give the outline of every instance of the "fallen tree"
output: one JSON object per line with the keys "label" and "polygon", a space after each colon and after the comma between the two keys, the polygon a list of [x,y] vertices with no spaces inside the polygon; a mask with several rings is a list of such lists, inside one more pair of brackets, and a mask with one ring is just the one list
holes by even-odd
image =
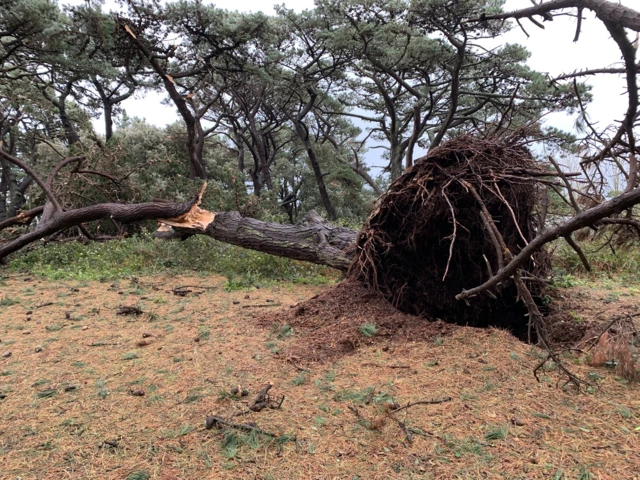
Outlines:
{"label": "fallen tree", "polygon": [[[289,225],[262,221],[252,218],[244,217],[237,211],[212,213],[198,207],[206,183],[199,194],[187,203],[151,202],[130,205],[107,203],[56,213],[48,220],[38,225],[34,230],[0,246],[0,260],[28,245],[61,231],[89,222],[105,219],[112,219],[122,223],[140,222],[146,220],[156,220],[163,224],[172,226],[179,231],[178,235],[206,235],[223,242],[275,255],[329,266],[346,272],[351,262],[350,250],[353,246],[356,235],[356,231],[332,225],[315,212],[311,212],[297,225]],[[28,212],[25,212],[18,217],[25,218]]]}
{"label": "fallen tree", "polygon": [[[274,255],[330,266],[343,271],[349,270],[356,252],[356,242],[357,232],[343,227],[337,227],[326,221],[315,211],[309,212],[299,224],[289,225],[263,221],[243,216],[238,211],[222,212],[209,212],[198,207],[206,184],[191,201],[185,203],[153,202],[130,204],[105,203],[66,211],[58,211],[48,220],[37,225],[35,229],[11,241],[0,245],[0,260],[28,245],[55,233],[88,222],[109,218],[125,223],[155,220],[172,227],[179,233],[166,236],[171,237],[183,235],[205,235],[220,241]],[[640,188],[636,188],[589,209],[561,224],[543,231],[528,239],[529,244],[518,253],[512,261],[504,263],[499,269],[492,267],[495,273],[487,282],[476,289],[456,292],[461,300],[494,286],[512,275],[517,269],[546,244],[560,237],[565,237],[582,228],[602,222],[625,221],[611,217],[640,203]],[[549,183],[549,179],[555,177],[555,173],[531,167],[527,169],[514,166],[509,174],[516,183],[523,180],[534,183]],[[411,169],[395,182],[387,193],[379,201],[381,206],[393,204],[395,192],[411,178],[412,183],[423,177],[415,177],[416,170]],[[21,214],[4,223],[18,223],[18,219],[33,219],[41,206]],[[473,140],[467,137],[462,141],[458,139],[443,145],[441,149],[450,150],[456,145],[469,145]],[[432,159],[444,150],[435,150],[428,155],[417,161],[417,165],[433,164]],[[495,141],[478,140],[482,143],[495,146]],[[495,255],[495,251],[487,254],[492,259]],[[510,149],[518,149],[516,145],[510,145]],[[374,213],[373,218],[380,212],[380,208]]]}

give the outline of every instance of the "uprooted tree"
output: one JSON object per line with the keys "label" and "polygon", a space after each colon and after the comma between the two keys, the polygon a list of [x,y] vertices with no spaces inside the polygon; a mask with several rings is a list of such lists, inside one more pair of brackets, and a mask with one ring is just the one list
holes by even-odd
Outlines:
{"label": "uprooted tree", "polygon": [[[640,202],[635,129],[638,123],[637,52],[625,29],[640,32],[640,13],[604,0],[554,0],[512,13],[482,12],[476,9],[459,10],[445,0],[420,3],[421,13],[432,15],[432,25],[413,25],[426,35],[437,31],[448,40],[449,56],[437,82],[447,82],[448,90],[419,83],[417,70],[394,71],[375,52],[377,40],[361,29],[370,14],[380,20],[375,11],[345,11],[327,1],[320,11],[345,14],[345,23],[362,56],[352,59],[336,44],[318,45],[309,41],[313,28],[321,30],[323,16],[301,18],[314,27],[300,34],[307,45],[305,69],[297,80],[289,77],[286,92],[271,87],[243,84],[237,74],[247,67],[232,55],[212,70],[195,54],[191,71],[169,76],[171,50],[151,52],[140,32],[159,32],[157,17],[142,23],[137,9],[138,23],[130,26],[131,19],[120,17],[124,40],[147,61],[185,117],[200,111],[191,131],[188,123],[186,146],[200,156],[187,155],[192,175],[203,177],[206,171],[198,168],[204,134],[200,121],[215,106],[221,113],[214,126],[225,125],[241,161],[246,147],[255,157],[255,171],[250,175],[255,185],[270,185],[269,167],[274,158],[267,152],[297,141],[306,150],[327,211],[331,213],[316,152],[330,144],[340,156],[346,144],[337,137],[342,127],[329,119],[345,112],[329,94],[331,85],[348,79],[324,75],[348,64],[363,74],[370,74],[377,88],[393,84],[393,95],[381,92],[386,107],[415,113],[379,127],[392,143],[401,141],[407,168],[381,197],[360,232],[332,225],[312,210],[297,223],[285,224],[261,221],[234,211],[210,212],[200,207],[204,186],[193,200],[181,203],[161,201],[134,204],[104,203],[68,209],[58,201],[54,178],[63,167],[74,164],[74,173],[95,176],[117,183],[111,174],[87,168],[85,155],[61,158],[44,182],[33,168],[13,154],[15,147],[4,148],[13,124],[3,130],[2,161],[20,169],[44,191],[44,204],[2,221],[0,228],[29,223],[44,211],[43,218],[32,230],[0,245],[0,260],[30,244],[76,226],[87,237],[96,237],[84,226],[100,219],[123,224],[152,219],[163,225],[157,236],[169,238],[203,234],[221,241],[275,255],[332,266],[376,290],[402,311],[476,325],[494,324],[509,328],[522,338],[539,339],[557,359],[548,341],[538,296],[550,268],[544,245],[563,237],[589,269],[588,260],[571,234],[587,227],[596,230],[608,224],[640,233],[640,223],[633,214],[633,206]],[[528,19],[539,27],[567,8],[577,12],[577,41],[585,11],[591,11],[604,24],[621,51],[624,67],[576,72],[548,81],[562,100],[583,112],[587,134],[574,142],[581,154],[580,172],[566,172],[552,156],[544,163],[534,158],[532,145],[549,141],[549,134],[541,129],[539,118],[525,115],[528,108],[540,115],[551,98],[521,92],[519,83],[509,93],[481,90],[467,94],[461,89],[470,39],[499,34],[506,19]],[[586,90],[574,80],[584,75],[624,72],[629,106],[618,128],[597,129],[584,113]],[[226,37],[208,37],[201,24],[182,25],[200,42],[216,42],[215,55],[233,48]],[[606,201],[607,165],[612,165],[626,181],[625,190]],[[222,82],[208,104],[195,105],[191,92],[213,78]],[[550,220],[549,201],[550,192],[573,212]],[[428,139],[429,154],[414,162],[411,151],[424,134]],[[390,170],[396,173],[403,163],[397,152],[390,154]],[[414,122],[408,143],[398,131],[398,120],[406,130]],[[286,140],[281,130],[289,117],[296,119]],[[268,27],[254,19],[249,26],[259,33]],[[242,93],[256,101],[254,105],[242,105]],[[291,12],[283,12],[288,21],[301,28]],[[425,104],[430,113],[439,108],[440,116],[423,115]],[[279,117],[278,105],[292,110]],[[320,58],[332,47],[338,49],[328,58]],[[246,36],[238,40],[250,54]],[[234,111],[250,115],[240,122]],[[356,156],[354,171],[361,169]],[[448,23],[439,25],[438,18],[446,19]],[[258,111],[265,116],[256,122]]]}

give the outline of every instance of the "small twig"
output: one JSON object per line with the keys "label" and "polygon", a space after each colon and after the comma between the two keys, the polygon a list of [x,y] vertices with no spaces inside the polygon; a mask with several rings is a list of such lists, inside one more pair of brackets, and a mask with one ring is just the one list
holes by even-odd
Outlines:
{"label": "small twig", "polygon": [[252,403],[249,407],[250,411],[258,412],[265,408],[268,404],[269,401],[268,392],[273,386],[270,382],[267,382],[263,388],[258,393],[256,397]]}
{"label": "small twig", "polygon": [[381,368],[402,369],[410,369],[411,367],[412,366],[404,365],[382,365],[375,363],[365,363],[361,365],[364,366],[371,366]]}
{"label": "small twig", "polygon": [[219,287],[211,286],[210,286],[190,285],[186,285],[182,286],[174,287],[173,290],[179,290],[189,288],[196,288],[206,290],[214,290],[218,288]]}
{"label": "small twig", "polygon": [[216,426],[224,426],[250,432],[255,432],[259,434],[275,438],[279,437],[279,435],[264,430],[258,427],[251,424],[242,424],[231,422],[227,420],[222,417],[215,415],[210,415],[206,417],[205,428],[210,429]]}
{"label": "small twig", "polygon": [[145,312],[143,312],[140,308],[133,306],[122,306],[117,309],[116,314],[117,315],[125,316],[126,315],[136,315],[136,316],[140,315]]}
{"label": "small twig", "polygon": [[361,414],[357,407],[353,405],[349,405],[348,408],[351,412],[353,412],[357,419],[359,421],[368,429],[372,429],[372,425],[370,421],[368,420],[363,416]]}
{"label": "small twig", "polygon": [[302,367],[298,365],[295,361],[295,360],[297,357],[288,356],[286,359],[287,362],[293,365],[296,370],[303,372],[309,372],[309,370]]}
{"label": "small twig", "polygon": [[261,304],[247,305],[243,305],[242,308],[255,308],[274,307],[280,306],[283,304],[279,303],[273,303],[269,304]]}
{"label": "small twig", "polygon": [[407,441],[411,446],[413,443],[412,433],[411,431],[406,425],[406,424],[393,416],[392,415],[388,415],[388,419],[389,418],[396,422],[403,431],[405,435]]}
{"label": "small twig", "polygon": [[397,408],[390,411],[390,413],[396,413],[400,411],[404,410],[416,405],[429,404],[439,404],[448,402],[452,400],[452,397],[444,397],[439,399],[423,400],[412,402],[410,402],[403,406]]}

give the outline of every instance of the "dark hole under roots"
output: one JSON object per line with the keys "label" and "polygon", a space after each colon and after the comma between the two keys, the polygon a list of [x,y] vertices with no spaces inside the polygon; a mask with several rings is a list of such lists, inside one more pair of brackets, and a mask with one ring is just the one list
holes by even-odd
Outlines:
{"label": "dark hole under roots", "polygon": [[[446,278],[442,280],[449,256],[449,242],[441,242],[434,246],[429,237],[417,237],[413,248],[396,249],[380,256],[380,264],[387,266],[385,287],[381,291],[394,306],[403,312],[442,320],[448,323],[484,328],[493,327],[510,330],[519,340],[529,341],[527,308],[517,297],[517,290],[512,280],[491,291],[497,298],[493,298],[485,293],[468,299],[468,303],[454,299],[456,294],[478,285],[488,277],[486,264],[482,255],[495,260],[495,252],[482,250],[486,243],[477,240],[484,238],[485,232],[472,227],[467,231],[459,232],[456,242],[460,244],[453,252]],[[451,227],[441,220],[442,238],[450,234]],[[531,341],[537,341],[536,333],[531,331]],[[438,277],[429,273],[434,271],[438,273]]]}

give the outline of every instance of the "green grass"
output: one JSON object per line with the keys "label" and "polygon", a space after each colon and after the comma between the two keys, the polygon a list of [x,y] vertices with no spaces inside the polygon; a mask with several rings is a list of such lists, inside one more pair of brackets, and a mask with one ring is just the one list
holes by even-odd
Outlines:
{"label": "green grass", "polygon": [[13,305],[21,303],[20,302],[20,300],[9,297],[3,296],[0,300],[0,306],[9,306]]}
{"label": "green grass", "polygon": [[[228,278],[227,289],[248,288],[275,281],[283,281],[306,284],[328,284],[339,278],[339,274],[331,268],[274,256],[225,244],[204,236],[194,236],[183,242],[162,241],[141,236],[103,243],[90,243],[86,245],[77,242],[51,243],[28,252],[18,252],[4,270],[42,276],[52,280],[114,280],[136,275],[147,275],[170,272],[176,273],[192,272],[220,274]],[[9,305],[16,302],[11,299],[1,299],[0,305]]]}
{"label": "green grass", "polygon": [[305,384],[307,380],[307,376],[305,372],[300,372],[291,382],[291,384],[295,386],[299,386]]}
{"label": "green grass", "polygon": [[141,471],[133,472],[127,476],[126,480],[147,480],[151,478],[150,474],[143,470]]}
{"label": "green grass", "polygon": [[631,419],[633,416],[633,412],[627,407],[623,405],[616,406],[616,410],[617,414],[626,419]]}
{"label": "green grass", "polygon": [[377,333],[377,328],[375,324],[371,323],[366,323],[361,325],[360,325],[359,329],[362,334],[366,337],[372,337],[376,335]]}
{"label": "green grass", "polygon": [[292,327],[286,324],[284,324],[279,327],[275,327],[276,331],[275,332],[278,339],[283,339],[287,337],[292,336],[294,332]]}
{"label": "green grass", "polygon": [[497,426],[492,426],[488,428],[487,432],[485,434],[485,439],[488,441],[500,440],[504,440],[507,436],[508,430],[508,425],[495,425]]}
{"label": "green grass", "polygon": [[593,270],[592,274],[587,274],[582,263],[574,250],[569,247],[564,240],[558,240],[555,245],[553,260],[554,285],[561,287],[571,287],[588,283],[593,280],[605,280],[615,284],[624,286],[636,284],[640,281],[640,252],[637,245],[616,248],[614,253],[611,248],[605,246],[602,238],[591,241],[582,241],[580,244],[586,255]]}

